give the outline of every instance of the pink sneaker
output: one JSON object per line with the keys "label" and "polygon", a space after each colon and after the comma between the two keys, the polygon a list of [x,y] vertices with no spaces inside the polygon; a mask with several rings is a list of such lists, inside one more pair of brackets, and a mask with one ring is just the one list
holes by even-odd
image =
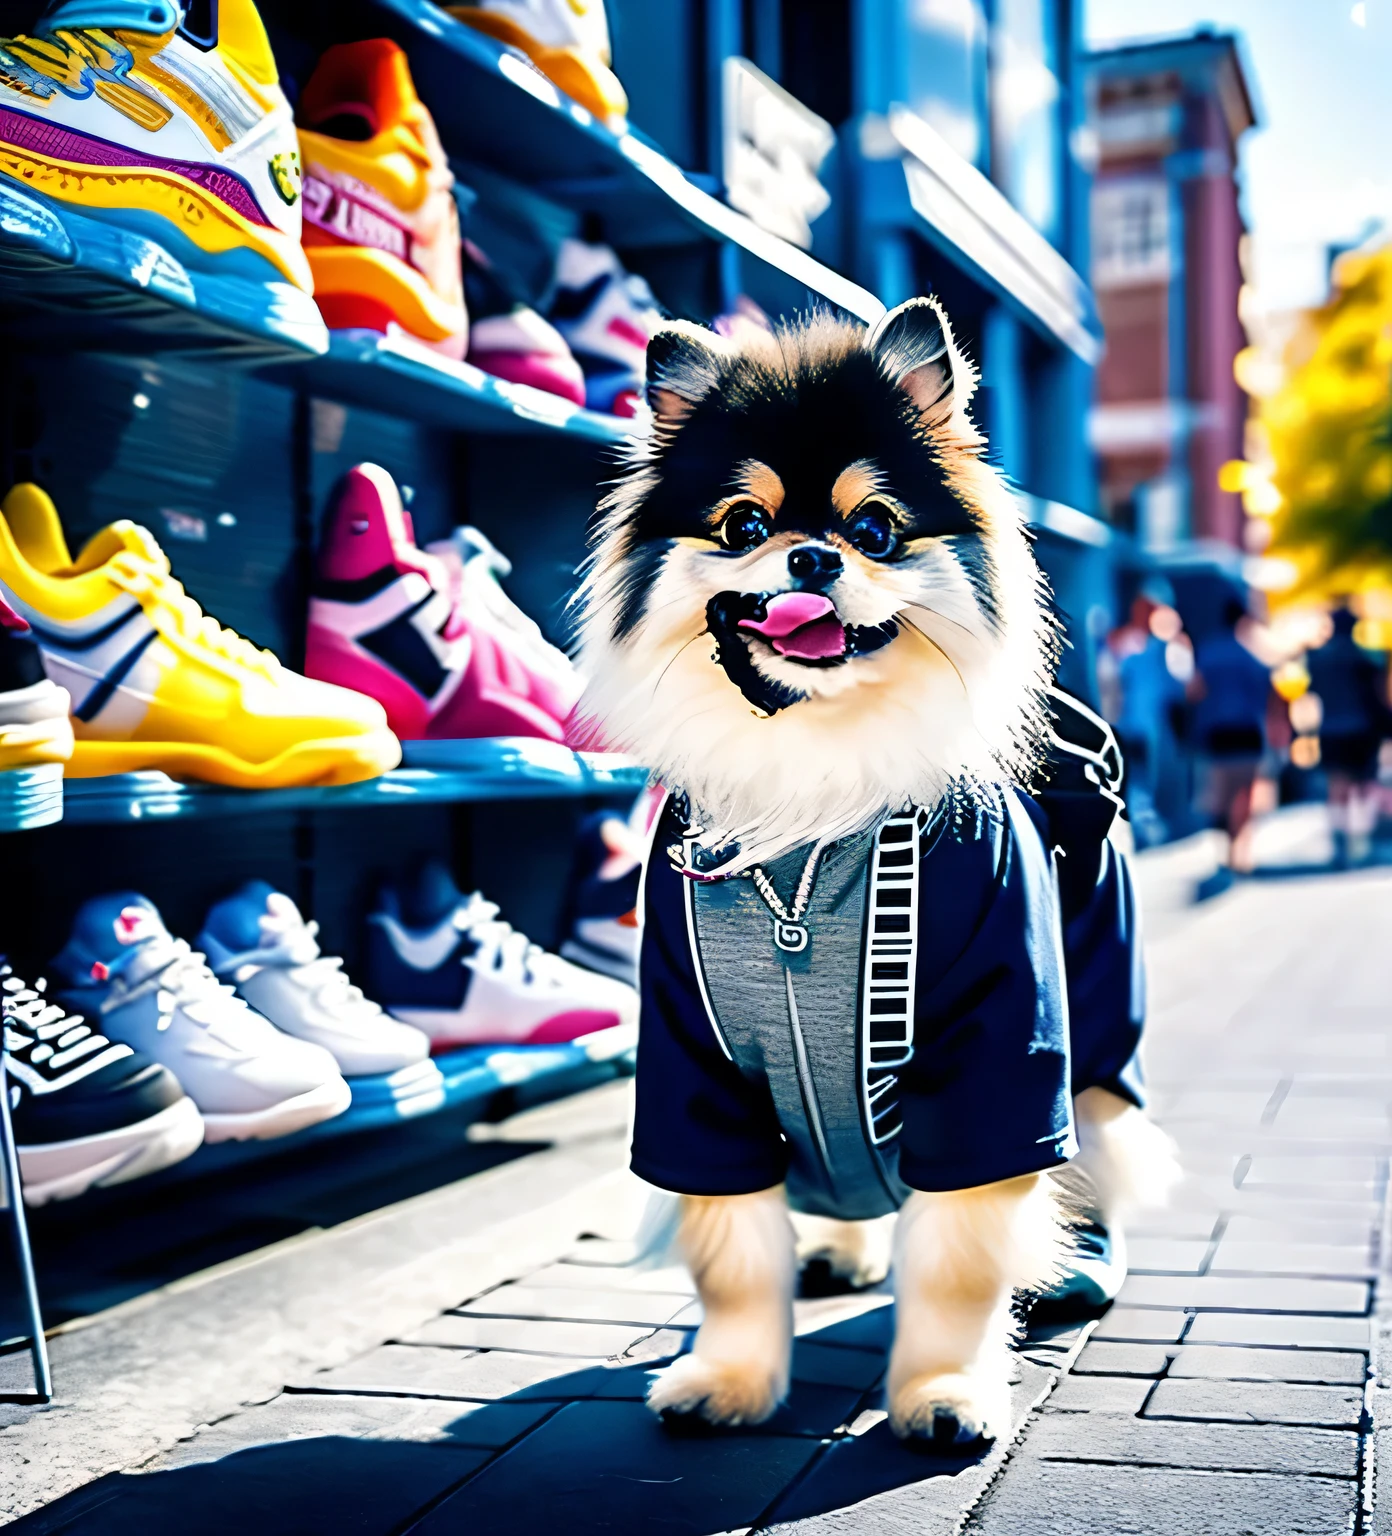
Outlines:
{"label": "pink sneaker", "polygon": [[362,463],[340,481],[321,545],[309,616],[305,670],[308,676],[350,687],[379,701],[401,739],[525,736],[561,741],[565,730],[555,711],[554,684],[536,675],[484,615],[464,611],[462,590],[441,561],[416,547],[411,522],[392,477],[379,466]]}
{"label": "pink sneaker", "polygon": [[466,240],[464,245],[466,290],[471,316],[471,329],[467,361],[502,380],[535,387],[584,407],[586,400],[586,377],[558,330],[533,309],[513,299],[497,279],[482,252]]}

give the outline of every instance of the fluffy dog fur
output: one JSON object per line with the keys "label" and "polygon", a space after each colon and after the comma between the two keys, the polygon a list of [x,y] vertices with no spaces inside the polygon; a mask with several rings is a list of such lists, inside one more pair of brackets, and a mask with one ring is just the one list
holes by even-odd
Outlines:
{"label": "fluffy dog fur", "polygon": [[[1054,636],[1014,495],[982,455],[983,441],[965,411],[975,380],[935,303],[922,301],[889,317],[868,341],[862,327],[824,317],[733,347],[714,334],[679,325],[661,331],[649,348],[657,423],[604,503],[594,557],[581,592],[581,661],[589,683],[583,707],[607,742],[650,763],[664,782],[681,785],[705,819],[708,843],[739,842],[741,867],[765,861],[793,845],[858,832],[906,804],[934,807],[953,783],[1029,777],[1043,733],[1041,691],[1054,660]],[[713,657],[706,609],[718,593],[786,590],[790,549],[808,539],[830,541],[845,560],[832,597],[843,623],[865,631],[892,624],[892,642],[840,665],[809,667],[754,639],[751,658],[756,673],[797,707],[758,712]],[[902,550],[889,562],[867,558],[844,539],[848,519],[836,511],[838,487],[892,513]],[[745,553],[721,547],[717,520],[744,503],[769,513],[773,537]]]}
{"label": "fluffy dog fur", "polygon": [[[1055,665],[1055,637],[1015,496],[991,465],[966,408],[976,380],[935,300],[916,300],[891,313],[871,332],[825,315],[735,344],[685,324],[664,328],[649,346],[649,393],[656,421],[607,498],[579,604],[586,712],[602,740],[651,764],[658,778],[685,791],[713,873],[734,874],[801,844],[851,835],[910,805],[930,808],[977,782],[1030,782],[1045,731],[1041,692]],[[1014,1289],[1045,1284],[1057,1269],[1064,1226],[1053,1180],[1034,1175],[976,1189],[912,1196],[898,1218],[894,1260],[899,1323],[888,1385],[891,1423],[900,1435],[957,1442],[998,1433],[1008,1424],[1007,1356]],[[698,1414],[718,1424],[754,1423],[770,1415],[787,1389],[796,1260],[817,1255],[858,1284],[884,1277],[887,1228],[802,1218],[795,1236],[781,1188],[737,1197],[681,1197],[678,1237],[706,1310],[693,1352],[664,1373],[649,1396],[654,1410]],[[1120,1206],[1147,1156],[1147,1122],[1104,1093],[1085,1118],[1094,1185]],[[769,600],[795,591],[829,599],[843,642],[792,654],[759,631]]]}

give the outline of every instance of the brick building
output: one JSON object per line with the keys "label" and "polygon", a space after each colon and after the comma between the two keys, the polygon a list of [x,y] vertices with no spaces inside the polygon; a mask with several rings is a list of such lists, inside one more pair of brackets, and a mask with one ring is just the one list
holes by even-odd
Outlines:
{"label": "brick building", "polygon": [[1256,121],[1252,93],[1234,37],[1203,30],[1189,36],[1095,52],[1089,57],[1090,117],[1099,156],[1092,194],[1092,280],[1106,341],[1090,423],[1090,441],[1098,457],[1103,511],[1147,548],[1161,551],[1191,537],[1240,546],[1243,514],[1238,497],[1218,488],[1218,468],[1241,454],[1247,400],[1233,378],[1233,358],[1246,343],[1239,320],[1240,244],[1244,231],[1235,176],[1239,139]]}

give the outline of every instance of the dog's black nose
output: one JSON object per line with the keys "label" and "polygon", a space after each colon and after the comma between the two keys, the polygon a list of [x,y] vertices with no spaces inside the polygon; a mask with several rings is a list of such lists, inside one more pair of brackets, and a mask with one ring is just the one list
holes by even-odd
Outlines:
{"label": "dog's black nose", "polygon": [[804,543],[798,545],[788,553],[788,567],[790,576],[801,583],[814,587],[828,585],[842,573],[842,557],[836,550],[825,546]]}

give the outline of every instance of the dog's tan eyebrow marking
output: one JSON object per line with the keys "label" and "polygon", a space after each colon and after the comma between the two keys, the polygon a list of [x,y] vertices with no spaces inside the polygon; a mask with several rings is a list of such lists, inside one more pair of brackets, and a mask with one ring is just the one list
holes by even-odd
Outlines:
{"label": "dog's tan eyebrow marking", "polygon": [[859,459],[848,466],[839,474],[832,487],[831,498],[833,507],[839,516],[847,517],[868,497],[883,492],[887,484],[887,476],[871,459]]}
{"label": "dog's tan eyebrow marking", "polygon": [[754,500],[771,515],[776,515],[782,504],[785,493],[781,478],[768,466],[757,459],[747,459],[735,466],[731,479],[736,488],[734,494],[723,497],[706,515],[708,522],[718,524],[733,504],[743,500]]}
{"label": "dog's tan eyebrow marking", "polygon": [[767,465],[757,459],[747,459],[736,466],[734,480],[740,491],[757,501],[771,512],[775,513],[780,509],[786,493],[780,477]]}

